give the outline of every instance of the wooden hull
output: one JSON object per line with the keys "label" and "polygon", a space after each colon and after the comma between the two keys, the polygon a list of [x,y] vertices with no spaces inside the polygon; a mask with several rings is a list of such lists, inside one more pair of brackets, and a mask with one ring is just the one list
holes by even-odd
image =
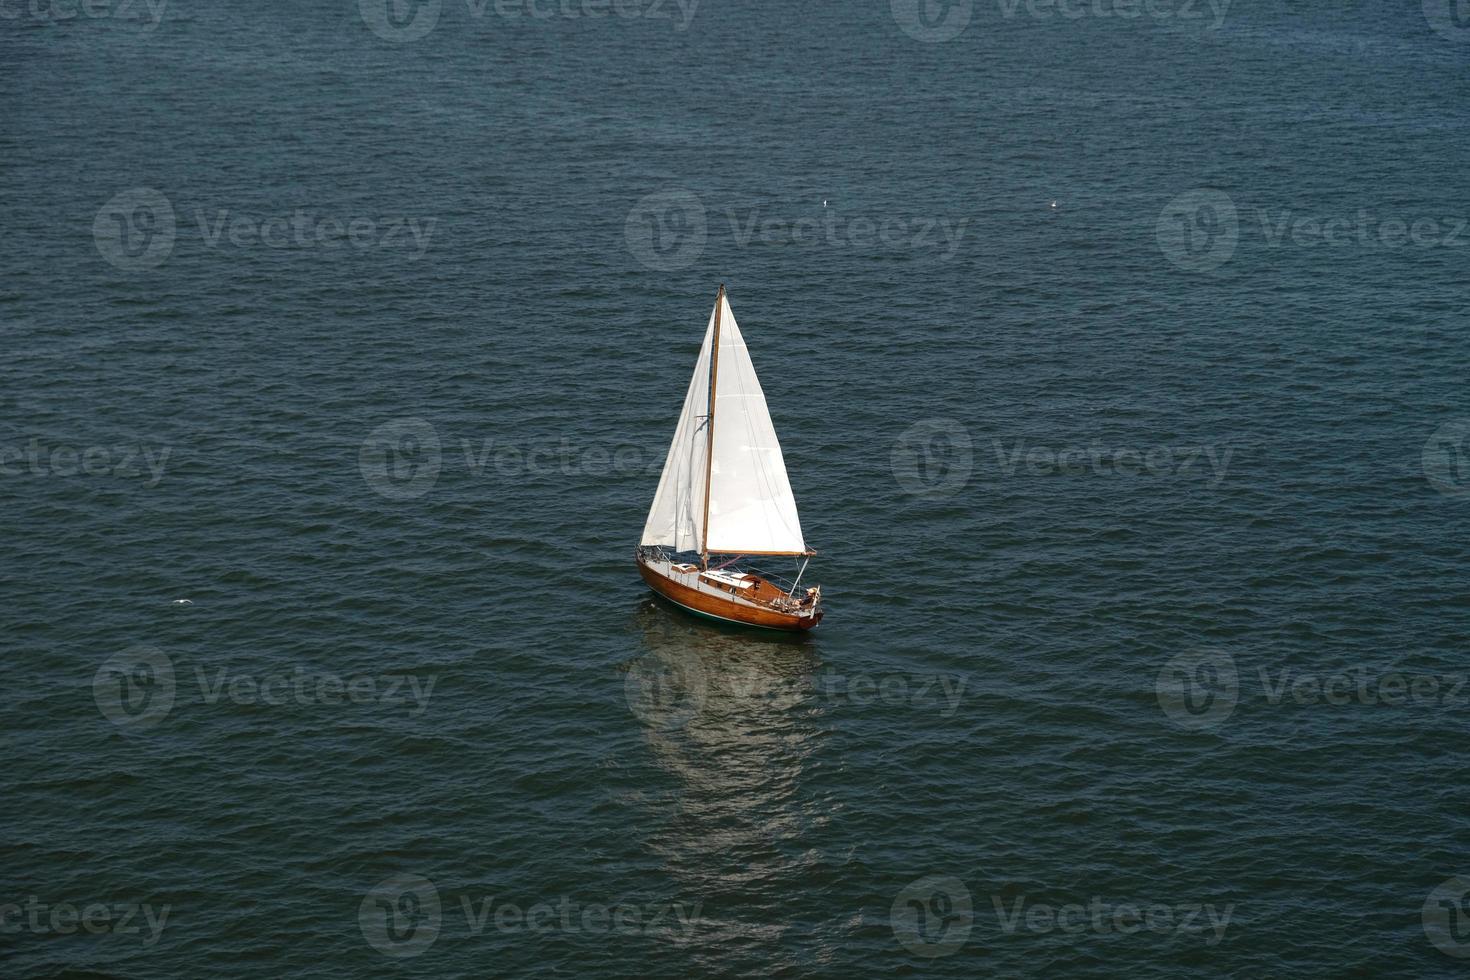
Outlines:
{"label": "wooden hull", "polygon": [[[637,563],[640,574],[651,589],[668,600],[689,611],[728,622],[784,631],[805,631],[814,628],[820,621],[823,615],[820,609],[809,615],[787,613],[774,609],[762,608],[686,585],[663,574],[640,559]],[[762,580],[763,586],[774,589]]]}

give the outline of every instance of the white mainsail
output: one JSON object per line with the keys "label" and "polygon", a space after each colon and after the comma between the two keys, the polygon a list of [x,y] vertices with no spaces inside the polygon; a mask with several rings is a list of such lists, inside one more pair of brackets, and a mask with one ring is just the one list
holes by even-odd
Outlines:
{"label": "white mainsail", "polygon": [[[741,332],[722,289],[716,310],[712,314],[655,497],[643,532],[642,544],[672,547],[675,551],[756,554],[802,554],[806,551],[793,494],[769,411]],[[713,460],[705,458],[711,437],[707,424],[711,409],[711,346],[718,312],[719,344],[713,372]],[[706,470],[709,474],[708,533],[704,527]]]}

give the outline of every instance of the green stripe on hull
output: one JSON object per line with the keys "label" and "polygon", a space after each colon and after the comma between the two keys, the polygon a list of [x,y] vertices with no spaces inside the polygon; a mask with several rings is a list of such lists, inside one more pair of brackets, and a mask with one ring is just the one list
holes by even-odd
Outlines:
{"label": "green stripe on hull", "polygon": [[679,608],[693,615],[710,620],[753,629],[759,629],[782,633],[797,632],[801,631],[731,619],[695,609],[677,601],[650,587],[650,591],[655,595],[675,605]]}

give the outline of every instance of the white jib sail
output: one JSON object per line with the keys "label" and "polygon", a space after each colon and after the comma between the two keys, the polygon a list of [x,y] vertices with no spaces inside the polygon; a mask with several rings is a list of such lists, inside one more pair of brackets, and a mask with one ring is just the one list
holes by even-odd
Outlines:
{"label": "white jib sail", "polygon": [[[708,551],[725,553],[800,553],[806,551],[794,497],[766,401],[741,333],[729,305],[722,294],[718,361],[715,366],[714,393],[713,462],[710,467]],[[642,540],[644,544],[668,545],[678,551],[701,551],[704,513],[705,448],[710,437],[705,425],[709,410],[710,341],[714,326],[713,312]]]}
{"label": "white jib sail", "polygon": [[714,325],[713,309],[661,477],[641,538],[641,544],[666,546],[680,552],[698,552],[702,544],[707,436],[705,424],[709,408],[709,374],[711,341]]}

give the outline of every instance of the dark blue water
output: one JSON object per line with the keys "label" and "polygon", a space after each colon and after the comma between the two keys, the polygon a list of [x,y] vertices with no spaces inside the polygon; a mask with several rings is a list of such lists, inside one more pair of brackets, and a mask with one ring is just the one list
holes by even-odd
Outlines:
{"label": "dark blue water", "polygon": [[[1470,789],[1462,737],[1470,711],[1470,488],[1467,303],[1470,22],[1444,2],[939,4],[595,3],[25,4],[0,8],[0,260],[0,487],[6,664],[0,972],[7,976],[704,975],[1453,975],[1470,947]],[[829,612],[805,640],[719,629],[652,600],[631,560],[717,285],[723,281],[763,378]]]}

